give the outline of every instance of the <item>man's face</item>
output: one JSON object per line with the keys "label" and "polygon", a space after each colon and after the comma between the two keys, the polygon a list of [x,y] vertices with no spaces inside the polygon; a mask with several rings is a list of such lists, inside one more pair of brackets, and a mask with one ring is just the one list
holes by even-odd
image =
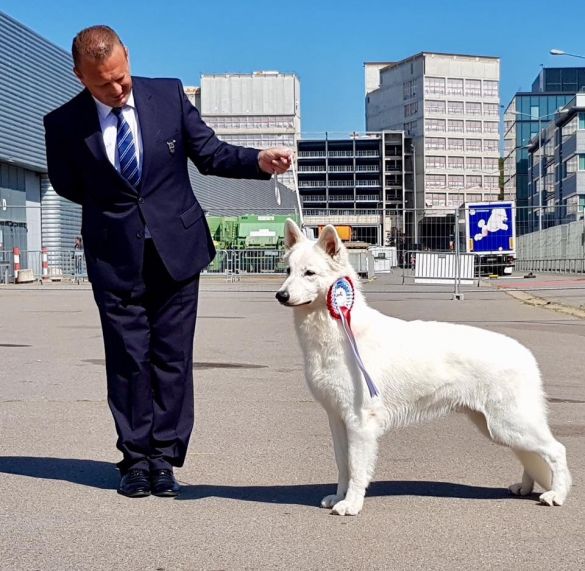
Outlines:
{"label": "man's face", "polygon": [[132,87],[132,83],[129,66],[128,53],[126,48],[118,44],[114,48],[110,56],[100,61],[83,57],[74,71],[81,82],[97,100],[110,107],[121,107],[127,103]]}

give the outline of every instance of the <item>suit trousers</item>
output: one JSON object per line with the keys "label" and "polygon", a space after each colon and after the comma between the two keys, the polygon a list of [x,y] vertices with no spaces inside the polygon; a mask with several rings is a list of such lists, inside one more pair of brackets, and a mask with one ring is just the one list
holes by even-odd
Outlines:
{"label": "suit trousers", "polygon": [[131,468],[160,469],[183,465],[194,421],[193,364],[193,346],[197,310],[199,275],[181,282],[174,281],[167,271],[151,239],[146,239],[145,244],[144,263],[140,283],[130,291],[107,291],[94,287],[93,292],[100,314],[105,348],[108,402],[113,415],[118,437],[117,448],[123,453],[123,460],[117,465],[123,474]]}

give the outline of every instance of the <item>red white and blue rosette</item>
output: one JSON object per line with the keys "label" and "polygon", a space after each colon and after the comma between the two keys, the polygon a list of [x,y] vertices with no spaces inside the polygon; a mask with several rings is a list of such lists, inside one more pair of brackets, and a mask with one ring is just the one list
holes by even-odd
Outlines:
{"label": "red white and blue rosette", "polygon": [[379,391],[366,369],[358,350],[356,341],[351,328],[351,308],[353,307],[355,296],[355,292],[353,284],[349,277],[341,277],[329,289],[327,297],[327,305],[330,315],[334,318],[340,320],[358,366],[362,373],[370,394],[372,398],[379,396]]}

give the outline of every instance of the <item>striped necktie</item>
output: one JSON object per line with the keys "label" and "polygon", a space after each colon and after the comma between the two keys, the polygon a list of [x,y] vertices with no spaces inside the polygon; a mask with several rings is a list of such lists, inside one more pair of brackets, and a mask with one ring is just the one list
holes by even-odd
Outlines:
{"label": "striped necktie", "polygon": [[122,113],[122,108],[112,108],[112,112],[117,118],[117,142],[116,140],[119,161],[120,173],[132,186],[136,188],[140,182],[141,176],[135,144],[129,124],[125,119]]}

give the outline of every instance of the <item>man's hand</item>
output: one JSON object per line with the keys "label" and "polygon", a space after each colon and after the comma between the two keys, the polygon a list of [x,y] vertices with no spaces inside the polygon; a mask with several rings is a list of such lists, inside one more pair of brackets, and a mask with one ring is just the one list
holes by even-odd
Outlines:
{"label": "man's hand", "polygon": [[258,158],[259,167],[263,171],[270,174],[283,174],[291,167],[293,158],[293,151],[288,148],[283,147],[279,148],[273,148],[260,151]]}

